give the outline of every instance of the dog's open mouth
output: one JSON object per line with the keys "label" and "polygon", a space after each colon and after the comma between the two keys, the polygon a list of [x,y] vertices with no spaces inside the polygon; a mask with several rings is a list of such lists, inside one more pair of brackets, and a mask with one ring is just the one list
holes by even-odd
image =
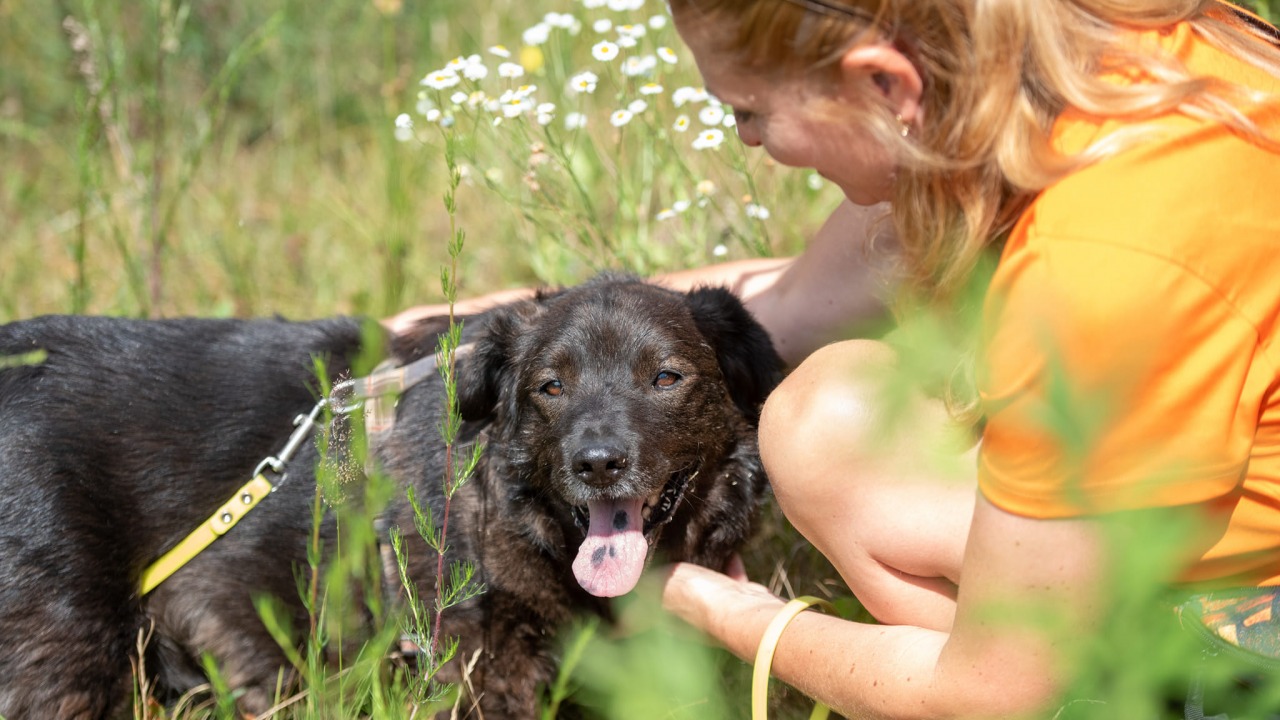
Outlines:
{"label": "dog's open mouth", "polygon": [[648,535],[670,521],[696,471],[695,466],[689,466],[673,474],[663,487],[650,496],[589,501],[587,509],[587,535],[573,564],[573,571],[580,585],[592,594],[601,597],[615,597],[631,591],[637,583],[646,563],[649,545]]}

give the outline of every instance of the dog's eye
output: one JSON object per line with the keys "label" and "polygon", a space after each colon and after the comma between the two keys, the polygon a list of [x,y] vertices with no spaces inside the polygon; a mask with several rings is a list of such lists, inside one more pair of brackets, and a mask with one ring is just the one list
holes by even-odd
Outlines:
{"label": "dog's eye", "polygon": [[552,396],[558,396],[562,394],[563,390],[563,386],[559,380],[551,380],[544,384],[540,389],[544,394]]}
{"label": "dog's eye", "polygon": [[663,371],[658,373],[652,384],[658,388],[669,388],[677,384],[682,380],[682,376],[676,373],[669,371]]}

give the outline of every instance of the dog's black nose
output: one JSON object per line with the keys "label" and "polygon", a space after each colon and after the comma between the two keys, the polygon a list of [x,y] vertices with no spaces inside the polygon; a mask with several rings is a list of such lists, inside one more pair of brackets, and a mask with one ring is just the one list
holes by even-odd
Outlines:
{"label": "dog's black nose", "polygon": [[573,471],[578,478],[587,484],[601,486],[610,484],[618,478],[628,465],[625,451],[618,446],[603,444],[581,448],[572,457]]}

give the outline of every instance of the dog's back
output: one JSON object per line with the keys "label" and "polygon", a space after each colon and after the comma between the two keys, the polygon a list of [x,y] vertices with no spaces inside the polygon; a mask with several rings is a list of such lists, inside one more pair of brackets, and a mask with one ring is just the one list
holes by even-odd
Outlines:
{"label": "dog's back", "polygon": [[[313,322],[188,320],[153,321],[50,317],[0,327],[0,522],[0,714],[8,718],[105,718],[128,695],[129,661],[139,629],[156,624],[146,663],[162,686],[178,692],[204,682],[199,657],[208,654],[246,712],[269,708],[285,658],[255,610],[253,597],[272,596],[291,606],[295,628],[308,619],[298,596],[294,570],[307,564],[318,452],[306,442],[268,499],[144,599],[137,592],[139,573],[223,504],[291,434],[293,417],[312,408],[319,394],[313,358],[327,356],[329,376],[347,369],[360,346],[360,327],[351,320]],[[651,560],[688,560],[719,568],[747,537],[766,483],[754,439],[758,408],[777,380],[779,362],[766,335],[732,294],[715,288],[676,293],[624,277],[604,277],[585,285],[499,308],[469,322],[463,340],[472,346],[457,369],[463,445],[478,437],[489,442],[473,480],[452,501],[448,559],[474,562],[487,591],[447,613],[444,634],[462,637],[464,658],[480,658],[472,679],[486,717],[532,717],[540,687],[555,677],[554,632],[577,614],[609,614],[606,596],[628,591]],[[394,426],[374,453],[387,472],[441,514],[445,457],[439,434],[444,388],[434,376],[401,395]],[[402,364],[433,353],[441,322],[428,322],[391,341],[390,354]],[[408,532],[409,576],[428,597],[435,592],[436,556]],[[404,528],[415,527],[413,511],[402,493],[384,511],[385,520]],[[330,538],[335,520],[327,515],[319,531]],[[456,681],[463,670],[456,661],[446,667]]]}
{"label": "dog's back", "polygon": [[[0,714],[12,720],[30,717],[103,718],[112,699],[124,697],[129,679],[128,657],[143,619],[136,579],[159,547],[172,545],[246,480],[255,465],[289,435],[292,417],[315,402],[313,357],[328,356],[343,366],[358,346],[359,326],[345,320],[301,324],[267,321],[174,320],[156,322],[51,316],[0,327],[0,472]],[[188,631],[198,634],[200,622],[189,616]]]}

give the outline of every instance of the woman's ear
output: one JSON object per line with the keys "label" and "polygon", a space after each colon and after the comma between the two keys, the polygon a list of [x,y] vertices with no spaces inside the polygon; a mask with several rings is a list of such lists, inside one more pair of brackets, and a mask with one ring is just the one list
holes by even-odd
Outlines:
{"label": "woman's ear", "polygon": [[907,125],[915,125],[921,120],[921,100],[923,92],[923,80],[915,65],[899,49],[885,42],[858,45],[849,49],[840,60],[840,73],[851,88],[870,81],[892,111]]}

